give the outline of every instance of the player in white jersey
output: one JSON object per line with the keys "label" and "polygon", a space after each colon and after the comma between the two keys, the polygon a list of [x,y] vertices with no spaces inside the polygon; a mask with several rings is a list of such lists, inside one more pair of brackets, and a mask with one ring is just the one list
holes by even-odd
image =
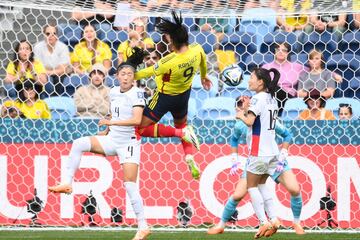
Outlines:
{"label": "player in white jersey", "polygon": [[[254,238],[259,238],[263,236],[269,236],[275,232],[280,223],[276,222],[270,223],[266,216],[264,206],[264,195],[262,191],[267,189],[258,188],[259,185],[265,186],[266,179],[275,172],[277,165],[279,153],[279,149],[275,139],[275,126],[278,109],[277,102],[274,97],[276,90],[278,89],[277,84],[281,74],[275,69],[268,70],[263,68],[256,68],[252,73],[249,82],[249,89],[257,93],[252,97],[247,115],[244,111],[240,111],[237,116],[241,120],[249,127],[247,143],[248,143],[250,152],[247,165],[247,188],[251,198],[254,210],[260,222],[260,227]],[[274,77],[272,80],[270,73],[273,73]]]}
{"label": "player in white jersey", "polygon": [[66,177],[61,184],[49,188],[50,192],[61,193],[72,193],[72,187],[71,185],[76,171],[79,168],[82,152],[90,152],[100,154],[107,156],[118,156],[122,165],[124,185],[137,219],[138,223],[138,230],[133,240],[145,239],[150,233],[145,217],[142,199],[136,182],[138,173],[140,157],[140,136],[136,135],[135,127],[141,123],[143,112],[145,106],[144,93],[142,90],[134,86],[134,78],[137,65],[143,62],[143,53],[141,49],[136,48],[127,61],[119,65],[117,69],[117,77],[120,82],[120,87],[115,87],[110,90],[110,99],[111,119],[100,119],[99,126],[107,126],[106,130],[96,136],[86,137],[82,137],[74,141],[69,155],[69,160],[66,167]]}

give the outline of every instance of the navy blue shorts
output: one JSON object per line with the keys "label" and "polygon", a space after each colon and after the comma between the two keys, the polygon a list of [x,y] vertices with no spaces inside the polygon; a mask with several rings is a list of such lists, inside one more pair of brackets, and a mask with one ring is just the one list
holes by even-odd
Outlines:
{"label": "navy blue shorts", "polygon": [[171,113],[174,119],[181,119],[187,115],[188,109],[188,102],[190,95],[191,89],[190,89],[178,95],[169,95],[161,93],[156,91],[154,95],[150,101],[147,105],[144,110],[144,115],[149,118],[155,122],[158,122],[167,112]]}

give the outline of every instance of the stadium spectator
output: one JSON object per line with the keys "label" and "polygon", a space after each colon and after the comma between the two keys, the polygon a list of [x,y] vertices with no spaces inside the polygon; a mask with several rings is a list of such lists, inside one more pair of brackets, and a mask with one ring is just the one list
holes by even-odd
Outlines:
{"label": "stadium spectator", "polygon": [[333,96],[336,86],[336,82],[334,81],[341,82],[343,77],[335,73],[333,73],[329,70],[325,69],[325,63],[323,55],[320,51],[316,50],[312,50],[309,54],[309,62],[310,70],[306,70],[301,73],[299,77],[298,88],[298,97],[306,97],[309,91],[315,88],[316,89],[321,92],[321,96],[327,99]]}
{"label": "stadium spectator", "polygon": [[120,44],[118,48],[118,64],[119,64],[127,60],[127,58],[131,55],[133,47],[138,47],[143,49],[154,48],[155,44],[152,39],[148,37],[147,32],[146,34],[145,23],[140,19],[136,19],[135,21],[130,24],[132,30],[129,34],[129,39],[126,41]]}
{"label": "stadium spectator", "polygon": [[289,54],[291,50],[291,46],[287,43],[282,43],[278,44],[274,44],[275,48],[274,61],[270,63],[261,66],[266,69],[276,68],[280,73],[280,78],[278,84],[279,88],[276,93],[276,97],[278,104],[279,111],[277,115],[281,116],[285,102],[290,98],[296,97],[297,93],[296,91],[298,82],[299,75],[303,71],[305,67],[301,64],[289,61]]}
{"label": "stadium spectator", "polygon": [[353,17],[353,22],[354,22],[353,24],[356,29],[359,29],[360,27],[360,12],[359,14],[360,6],[360,1],[358,0],[353,0],[352,3],[352,8],[354,12]]}
{"label": "stadium spectator", "polygon": [[299,117],[300,120],[334,120],[336,119],[332,112],[329,110],[325,109],[326,99],[322,96],[320,91],[316,89],[312,89],[309,93],[304,99],[305,104],[307,105],[308,109],[303,110],[300,114]]}
{"label": "stadium spectator", "polygon": [[[224,37],[225,33],[231,32],[234,30],[230,28],[233,27],[229,24],[230,20],[227,18],[200,18],[199,22],[200,28],[200,30],[206,32],[210,32],[216,35],[217,39],[218,42],[222,42],[221,41]],[[221,4],[220,1],[215,1],[210,3],[212,4],[209,8],[215,9],[219,8]]]}
{"label": "stadium spectator", "polygon": [[75,46],[74,51],[71,56],[71,61],[74,69],[74,73],[79,74],[85,74],[91,70],[93,65],[97,63],[103,64],[107,72],[108,72],[112,65],[111,58],[112,60],[112,54],[109,46],[105,43],[96,38],[96,34],[95,27],[91,25],[88,25],[84,27],[82,36],[82,40]]}
{"label": "stadium spectator", "polygon": [[[305,11],[310,9],[312,5],[312,0],[302,0],[298,1],[292,0],[281,0],[280,3],[279,15],[277,18],[277,23],[280,29],[287,32],[294,32],[298,37],[299,41],[303,41],[304,36],[304,29],[308,26],[309,22],[309,18],[308,14],[298,14],[294,12],[301,11]],[[295,13],[292,15],[286,15],[289,13]],[[281,14],[285,12],[287,14]]]}
{"label": "stadium spectator", "polygon": [[353,115],[352,106],[350,104],[346,104],[343,103],[339,104],[338,115],[339,115],[339,119],[342,120],[348,120],[352,119]]}
{"label": "stadium spectator", "polygon": [[[138,81],[137,82],[138,87],[144,89],[146,96],[146,98],[151,97],[156,88],[156,83],[154,77],[150,77],[148,78],[142,79]],[[144,65],[145,67],[149,67],[154,65],[160,60],[161,56],[159,52],[154,48],[147,49],[147,54],[144,58]]]}
{"label": "stadium spectator", "polygon": [[24,79],[23,82],[17,84],[16,89],[19,94],[19,99],[15,100],[16,101],[11,100],[4,102],[3,106],[8,109],[14,108],[19,112],[17,113],[20,117],[23,114],[25,118],[32,119],[50,119],[51,115],[50,111],[45,101],[39,99],[39,96],[42,91],[43,86],[41,84],[37,83],[32,79]]}
{"label": "stadium spectator", "polygon": [[[106,23],[112,25],[114,21],[114,15],[115,14],[109,13],[115,9],[115,1],[101,0],[76,0],[75,3],[76,7],[75,7],[73,12],[72,13],[71,18],[77,22],[83,27],[87,25],[92,24]],[[80,10],[82,9],[90,9],[98,11],[96,12],[85,12]],[[99,13],[99,12],[103,12],[104,13]]]}
{"label": "stadium spectator", "polygon": [[52,24],[48,24],[43,28],[44,40],[37,43],[34,48],[34,52],[35,58],[40,60],[43,64],[46,70],[46,74],[50,77],[55,87],[54,95],[61,95],[64,90],[62,83],[66,73],[68,72],[70,64],[70,54],[68,48],[65,44],[58,40],[58,34],[56,26]]}
{"label": "stadium spectator", "polygon": [[26,40],[22,40],[16,43],[15,48],[15,54],[13,60],[9,62],[9,63],[6,69],[6,76],[4,82],[6,84],[12,84],[18,81],[22,82],[25,79],[32,79],[42,85],[43,85],[47,82],[46,71],[42,63],[34,58],[34,55],[31,44]]}
{"label": "stadium spectator", "polygon": [[116,13],[114,22],[113,27],[118,30],[129,31],[130,28],[131,30],[131,25],[134,21],[139,20],[143,21],[144,24],[148,22],[148,17],[144,16],[143,17],[139,17],[135,15],[129,14],[129,12],[140,9],[143,10],[146,5],[146,4],[137,1],[119,0],[118,2],[117,0]]}
{"label": "stadium spectator", "polygon": [[320,33],[325,31],[332,32],[336,40],[339,41],[346,30],[346,14],[342,13],[334,14],[329,13],[327,14],[323,14],[319,15],[317,14],[313,14],[310,18],[310,24],[306,27],[305,31],[309,34],[313,32],[314,30]]}
{"label": "stadium spectator", "polygon": [[89,74],[90,80],[90,84],[86,86],[82,86],[75,91],[74,95],[74,99],[77,110],[77,115],[83,117],[104,118],[108,114],[110,105],[109,96],[110,88],[104,85],[105,75],[106,77],[106,71],[105,67],[101,64],[98,63],[93,65],[91,72]]}

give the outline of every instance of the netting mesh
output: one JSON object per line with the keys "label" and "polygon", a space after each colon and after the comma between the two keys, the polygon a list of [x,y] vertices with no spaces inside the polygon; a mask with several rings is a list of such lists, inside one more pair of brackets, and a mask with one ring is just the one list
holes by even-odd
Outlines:
{"label": "netting mesh", "polygon": [[[184,22],[189,31],[190,41],[201,44],[207,55],[208,74],[213,83],[210,91],[203,91],[199,75],[194,78],[188,112],[189,120],[194,126],[202,144],[200,152],[194,156],[202,171],[201,181],[194,181],[188,171],[179,141],[175,139],[143,139],[139,187],[144,200],[146,217],[151,225],[171,227],[176,226],[206,227],[220,217],[225,202],[233,191],[239,176],[229,176],[228,172],[231,165],[229,140],[234,127],[235,98],[241,95],[252,95],[247,89],[251,71],[258,66],[278,67],[284,76],[283,95],[279,93],[278,99],[283,110],[280,116],[293,135],[293,143],[290,148],[289,164],[293,169],[301,186],[304,206],[301,218],[305,227],[313,229],[328,224],[328,212],[342,229],[360,229],[359,195],[360,189],[359,149],[360,123],[359,82],[360,76],[359,31],[359,17],[356,13],[358,1],[328,1],[288,1],[280,1],[280,5],[273,6],[271,1],[256,2],[222,1],[212,4],[207,1],[148,1],[122,6],[130,16],[112,9],[98,11],[94,5],[80,5],[78,1],[4,1],[0,9],[1,33],[1,65],[0,69],[2,109],[0,123],[0,225],[82,226],[87,225],[109,226],[114,225],[134,226],[135,222],[134,214],[123,186],[121,166],[117,159],[85,154],[76,175],[73,195],[50,195],[46,188],[61,181],[72,141],[82,136],[95,135],[99,130],[97,123],[106,113],[108,89],[119,84],[115,75],[115,67],[125,59],[128,46],[136,45],[149,50],[149,56],[143,67],[152,65],[171,50],[155,27],[159,15],[169,15],[169,8],[176,7],[192,10],[184,12]],[[314,121],[296,120],[300,117],[307,119],[306,108],[301,90],[312,90],[305,82],[312,77],[305,74],[313,66],[308,54],[316,48],[321,54],[325,71],[316,88],[328,94],[324,112],[316,116],[326,120]],[[292,214],[289,206],[290,196],[284,188],[268,181],[285,227],[291,226]],[[22,99],[23,85],[19,85],[26,77],[38,82],[40,102],[36,109],[25,106]],[[257,226],[257,222],[248,197],[239,204],[236,226],[241,228]],[[241,69],[243,81],[236,87],[226,85],[220,80],[220,73],[230,64],[237,64]],[[93,25],[99,48],[94,52],[86,52],[81,45],[84,30],[89,22]],[[92,83],[89,74],[95,62],[103,66],[106,72],[101,89],[91,93],[88,87]],[[138,82],[150,99],[156,88],[154,79],[144,79]],[[340,104],[351,106],[353,114],[351,120],[338,121]],[[52,50],[59,55],[49,55],[48,42],[59,41],[62,45]],[[185,209],[192,208],[190,219],[182,217],[184,208],[179,206],[180,202],[187,203]],[[35,59],[28,66],[23,66],[20,59],[30,57],[32,51]],[[247,152],[244,139],[239,148],[239,154],[245,159]],[[320,199],[337,203],[336,207],[320,203]],[[168,113],[161,121],[171,124],[172,117]],[[75,4],[87,12],[73,12]],[[319,19],[328,25],[323,30]],[[21,40],[29,41],[16,48]],[[309,15],[288,15],[295,12]]]}

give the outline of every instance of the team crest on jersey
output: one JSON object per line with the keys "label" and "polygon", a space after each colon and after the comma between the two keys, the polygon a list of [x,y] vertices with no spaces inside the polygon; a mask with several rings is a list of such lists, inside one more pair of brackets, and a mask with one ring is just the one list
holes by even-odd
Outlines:
{"label": "team crest on jersey", "polygon": [[143,99],[144,97],[144,93],[142,92],[137,92],[137,96],[139,99]]}

